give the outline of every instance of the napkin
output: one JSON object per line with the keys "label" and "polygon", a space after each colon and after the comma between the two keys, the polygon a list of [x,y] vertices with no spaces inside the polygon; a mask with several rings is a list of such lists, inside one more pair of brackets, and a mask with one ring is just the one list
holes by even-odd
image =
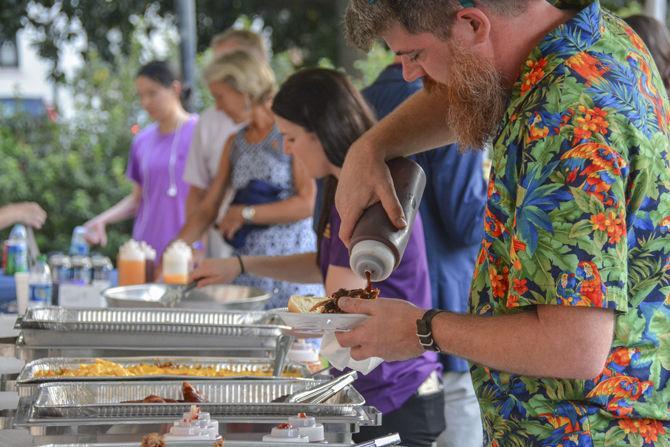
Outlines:
{"label": "napkin", "polygon": [[346,367],[366,375],[382,363],[383,359],[376,357],[371,357],[364,360],[355,360],[351,358],[350,352],[350,348],[345,348],[341,347],[333,332],[325,332],[323,338],[321,345],[321,355],[325,357],[330,363],[330,365],[340,370],[344,370]]}

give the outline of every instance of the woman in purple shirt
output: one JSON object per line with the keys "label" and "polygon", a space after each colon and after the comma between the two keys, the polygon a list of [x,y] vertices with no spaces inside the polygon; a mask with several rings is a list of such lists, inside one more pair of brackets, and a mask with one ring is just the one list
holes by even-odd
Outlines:
{"label": "woman in purple shirt", "polygon": [[106,245],[106,225],[134,217],[133,238],[148,243],[156,250],[158,260],[170,241],[174,239],[185,220],[185,204],[189,186],[182,180],[188,151],[197,122],[197,116],[187,113],[181,103],[181,84],[166,61],[154,61],[140,67],[135,81],[137,91],[142,107],[155,122],[140,131],[133,140],[128,163],[127,176],[133,183],[133,191],[114,206],[85,223],[88,243]]}
{"label": "woman in purple shirt", "polygon": [[[339,172],[349,147],[356,139],[374,124],[374,118],[363,98],[343,74],[334,70],[322,69],[308,69],[295,74],[288,79],[274,99],[273,108],[278,126],[284,138],[284,150],[298,160],[313,178],[324,178],[325,185],[317,235],[319,240],[318,252],[278,257],[245,257],[229,260],[208,260],[193,273],[192,278],[199,281],[199,285],[230,281],[242,271],[256,275],[308,283],[323,281],[328,295],[340,288],[350,289],[363,288],[366,280],[360,278],[349,268],[349,252],[338,236],[340,219],[333,203]],[[369,403],[383,412],[382,427],[362,427],[361,432],[353,437],[357,443],[391,432],[399,432],[404,444],[415,446],[430,446],[444,428],[443,397],[438,379],[441,368],[434,353],[427,353],[415,359],[398,362],[385,362],[366,376],[360,376],[354,385]],[[420,307],[431,307],[431,297],[422,224],[418,216],[411,237],[400,265],[388,279],[375,285],[380,289],[382,296],[403,298]]]}

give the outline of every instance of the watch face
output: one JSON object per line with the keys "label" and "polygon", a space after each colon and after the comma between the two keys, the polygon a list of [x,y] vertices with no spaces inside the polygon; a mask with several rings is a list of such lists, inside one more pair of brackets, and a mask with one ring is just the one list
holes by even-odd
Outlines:
{"label": "watch face", "polygon": [[253,208],[251,207],[244,207],[242,210],[242,215],[243,219],[248,220],[252,219],[255,213]]}

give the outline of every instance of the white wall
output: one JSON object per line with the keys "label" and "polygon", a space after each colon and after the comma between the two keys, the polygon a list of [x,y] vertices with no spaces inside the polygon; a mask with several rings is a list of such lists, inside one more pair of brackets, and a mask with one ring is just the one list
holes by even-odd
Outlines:
{"label": "white wall", "polygon": [[[60,114],[63,118],[72,114],[72,95],[63,86],[57,89],[58,97],[55,101],[53,83],[49,82],[50,62],[39,57],[37,50],[31,45],[37,34],[32,28],[25,28],[17,33],[17,40],[19,55],[19,68],[0,67],[0,96],[5,97],[21,96],[34,98],[38,97],[43,99],[48,106],[58,104]],[[65,75],[71,75],[83,62],[73,46],[66,46],[61,51],[61,67],[65,67]]]}
{"label": "white wall", "polygon": [[47,81],[49,66],[47,62],[39,58],[35,49],[31,47],[30,41],[32,32],[29,30],[21,30],[17,35],[19,59],[19,68],[0,68],[0,96],[12,96],[18,93],[22,96],[41,97],[45,99],[49,104],[53,104],[52,90],[50,85]]}

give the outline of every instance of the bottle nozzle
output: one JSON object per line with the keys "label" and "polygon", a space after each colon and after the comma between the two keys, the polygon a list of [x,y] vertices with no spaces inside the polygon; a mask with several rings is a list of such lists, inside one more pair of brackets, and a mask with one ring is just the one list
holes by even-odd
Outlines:
{"label": "bottle nozzle", "polygon": [[373,240],[364,240],[357,243],[352,247],[350,257],[350,266],[355,273],[362,278],[366,278],[366,272],[370,272],[372,282],[379,282],[388,278],[391,274],[395,266],[396,261],[394,253],[388,246],[381,242]]}

